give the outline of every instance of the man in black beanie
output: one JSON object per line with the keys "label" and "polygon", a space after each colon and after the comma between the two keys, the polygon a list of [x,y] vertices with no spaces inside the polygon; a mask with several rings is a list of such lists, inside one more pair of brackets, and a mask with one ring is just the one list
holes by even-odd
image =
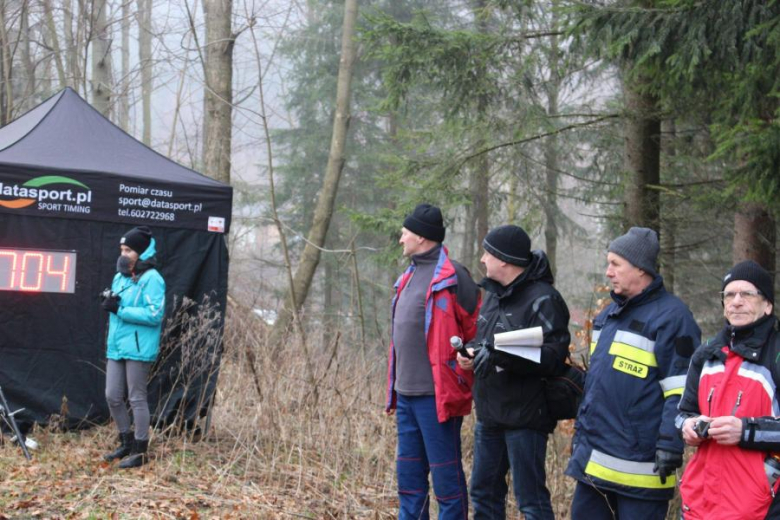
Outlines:
{"label": "man in black beanie", "polygon": [[685,389],[679,408],[677,424],[684,441],[698,449],[686,467],[680,490],[685,519],[731,518],[735,519],[780,518],[780,504],[772,503],[780,485],[780,428],[777,391],[780,380],[778,369],[780,350],[776,318],[773,313],[774,287],[771,275],[756,262],[748,260],[737,264],[724,276],[720,295],[725,321],[724,327],[716,337],[697,349],[687,376]]}
{"label": "man in black beanie", "polygon": [[[475,371],[474,395],[477,417],[474,445],[474,460],[470,487],[475,519],[505,518],[506,473],[511,470],[513,487],[518,509],[529,519],[542,520],[554,518],[549,492],[546,486],[545,459],[548,435],[554,430],[557,421],[550,415],[544,395],[544,377],[562,374],[570,340],[568,329],[569,313],[566,303],[553,285],[554,279],[546,254],[539,250],[532,251],[530,238],[522,228],[514,225],[504,225],[489,231],[483,242],[484,253],[481,259],[486,268],[486,277],[480,283],[486,294],[480,313],[477,335],[469,350],[477,356],[472,360],[459,355],[458,362],[462,368]],[[493,349],[494,334],[538,326],[543,330],[540,362],[535,362]]]}
{"label": "man in black beanie", "polygon": [[404,220],[400,241],[404,256],[410,258],[410,265],[394,285],[396,291],[392,306],[392,340],[390,345],[386,413],[396,416],[398,433],[397,474],[399,501],[399,520],[428,518],[430,472],[441,519],[466,519],[468,514],[468,495],[462,466],[460,432],[463,416],[470,414],[472,373],[458,368],[450,341],[451,336],[457,336],[468,342],[474,337],[480,301],[479,290],[464,267],[449,258],[447,248],[442,245],[445,235],[441,210],[429,204],[421,204]]}
{"label": "man in black beanie", "polygon": [[676,485],[676,471],[682,464],[683,444],[675,428],[675,418],[690,359],[700,340],[700,331],[688,307],[678,298],[666,292],[656,266],[660,248],[656,232],[648,228],[632,227],[627,233],[613,240],[608,247],[606,275],[612,286],[612,302],[593,320],[590,363],[582,402],[575,425],[572,454],[566,473],[577,480],[571,514],[573,520],[631,519],[664,520]]}

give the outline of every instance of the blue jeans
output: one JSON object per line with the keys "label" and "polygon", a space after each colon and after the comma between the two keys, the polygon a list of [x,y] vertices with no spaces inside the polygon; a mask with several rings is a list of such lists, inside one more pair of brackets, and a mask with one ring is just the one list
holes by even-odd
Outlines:
{"label": "blue jeans", "polygon": [[400,505],[398,519],[403,520],[429,520],[429,491],[428,476],[431,472],[434,491],[439,507],[439,520],[468,519],[468,497],[461,459],[461,443],[460,434],[462,417],[452,418],[442,424],[438,422],[434,396],[405,396],[398,394],[396,415],[398,436],[397,467],[398,492]]}
{"label": "blue jeans", "polygon": [[571,518],[575,520],[665,520],[668,508],[668,501],[662,500],[644,500],[630,497],[606,490],[596,488],[582,482],[577,482],[572,503]]}
{"label": "blue jeans", "polygon": [[474,463],[471,477],[470,492],[474,508],[474,519],[504,519],[508,487],[506,481],[507,470],[511,469],[513,486],[518,508],[528,520],[554,519],[549,492],[546,486],[545,464],[547,435],[538,431],[527,429],[509,429],[489,427],[478,421],[475,430]]}

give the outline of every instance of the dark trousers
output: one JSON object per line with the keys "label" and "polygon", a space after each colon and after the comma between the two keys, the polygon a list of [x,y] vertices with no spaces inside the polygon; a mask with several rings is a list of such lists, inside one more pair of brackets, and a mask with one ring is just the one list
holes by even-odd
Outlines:
{"label": "dark trousers", "polygon": [[545,462],[547,439],[546,434],[531,429],[508,429],[489,427],[478,421],[475,430],[474,461],[470,485],[470,494],[474,509],[474,519],[504,520],[508,487],[506,481],[507,472],[511,469],[513,488],[518,508],[528,520],[554,520],[549,491],[546,486]]}
{"label": "dark trousers", "polygon": [[665,500],[644,500],[621,495],[611,491],[602,490],[578,481],[576,487],[572,504],[571,516],[572,520],[665,520],[669,502]]}
{"label": "dark trousers", "polygon": [[461,461],[461,443],[460,434],[462,417],[452,418],[442,424],[438,422],[434,396],[405,396],[398,394],[396,415],[398,435],[397,468],[398,491],[400,504],[399,520],[429,520],[429,472],[432,478],[435,496],[438,503],[440,520],[468,519],[468,500],[466,484]]}

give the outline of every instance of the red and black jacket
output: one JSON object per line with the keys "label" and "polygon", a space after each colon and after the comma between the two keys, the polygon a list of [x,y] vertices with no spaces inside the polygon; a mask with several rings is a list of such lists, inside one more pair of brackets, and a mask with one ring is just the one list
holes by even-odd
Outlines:
{"label": "red and black jacket", "polygon": [[743,425],[742,439],[737,446],[721,445],[712,440],[705,440],[699,447],[685,469],[680,488],[682,498],[683,518],[688,519],[710,519],[714,518],[747,519],[764,519],[780,481],[771,490],[763,463],[769,452],[780,451],[780,422],[775,417],[780,416],[776,386],[778,357],[780,353],[777,328],[777,319],[773,316],[767,316],[749,325],[740,327],[726,326],[715,338],[699,348],[694,355],[688,375],[676,422],[679,430],[687,418],[703,415],[710,417],[733,416],[741,418]]}
{"label": "red and black jacket", "polygon": [[[425,335],[427,339],[428,356],[431,364],[438,421],[443,423],[452,417],[468,415],[471,411],[473,372],[462,370],[456,361],[456,351],[450,346],[450,337],[455,336],[461,337],[464,344],[472,340],[476,333],[476,324],[481,304],[481,296],[476,285],[470,277],[467,270],[449,259],[447,247],[442,247],[434,274],[426,294],[425,309]],[[394,409],[396,405],[395,378],[395,350],[391,339],[389,351],[386,410]],[[459,304],[457,295],[459,284],[472,286],[477,293],[475,308],[468,311]],[[410,265],[395,284],[395,295],[392,302],[393,316],[399,295],[409,281],[414,270],[414,266]]]}

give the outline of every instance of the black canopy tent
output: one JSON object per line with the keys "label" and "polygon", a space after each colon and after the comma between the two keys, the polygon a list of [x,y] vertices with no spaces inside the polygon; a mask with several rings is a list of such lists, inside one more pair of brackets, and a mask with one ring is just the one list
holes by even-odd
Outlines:
{"label": "black canopy tent", "polygon": [[[160,271],[166,281],[166,317],[172,315],[174,304],[186,297],[198,304],[205,299],[222,311],[226,304],[228,263],[226,235],[230,227],[232,188],[180,165],[153,151],[115,126],[70,89],[65,89],[0,130],[0,383],[12,408],[26,408],[16,419],[46,423],[52,415],[62,413],[69,428],[87,425],[109,418],[104,393],[106,315],[99,306],[99,292],[110,285],[115,269],[120,237],[135,225],[149,225],[156,239]],[[178,371],[181,358],[176,335],[183,332],[174,326],[164,343],[173,349],[164,353],[149,387],[149,400],[154,418],[166,422],[179,412],[189,421],[205,413],[216,385],[217,370],[210,370],[194,379],[182,380]],[[218,367],[220,340],[194,345]],[[221,331],[223,321],[220,315],[208,325]]]}

